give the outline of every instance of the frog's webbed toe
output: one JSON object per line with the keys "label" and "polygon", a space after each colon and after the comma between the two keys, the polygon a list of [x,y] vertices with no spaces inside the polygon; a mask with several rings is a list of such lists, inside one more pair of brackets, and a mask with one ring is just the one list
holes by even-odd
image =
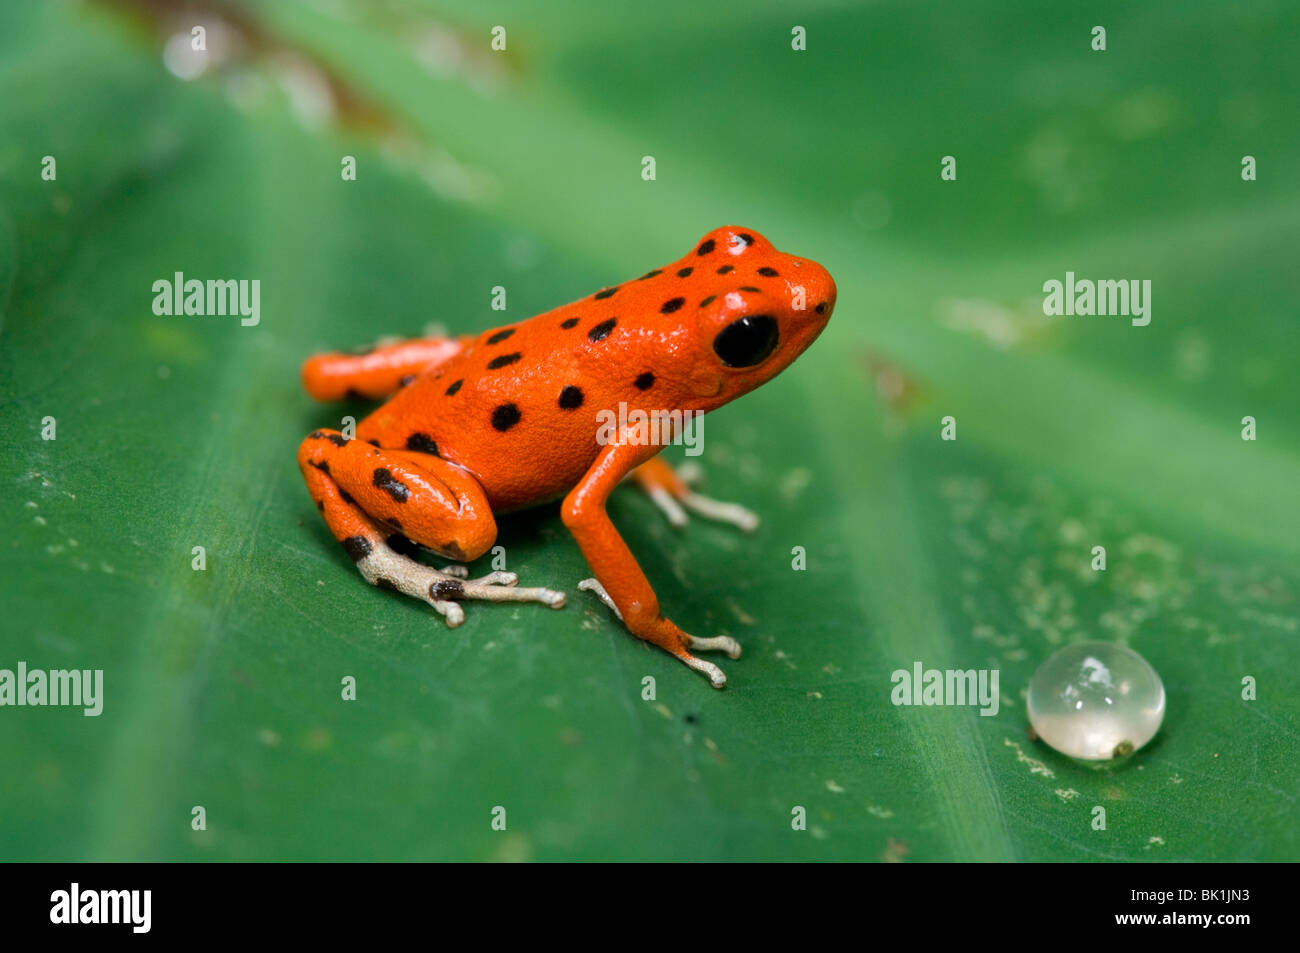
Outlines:
{"label": "frog's webbed toe", "polygon": [[741,645],[733,638],[729,636],[703,637],[697,637],[686,634],[687,647],[699,651],[723,651],[732,659],[738,659],[742,653]]}
{"label": "frog's webbed toe", "polygon": [[697,514],[711,520],[729,523],[747,533],[756,531],[760,521],[758,516],[752,511],[737,503],[722,501],[700,494],[688,491],[680,500],[683,505]]}
{"label": "frog's webbed toe", "polygon": [[759,525],[759,517],[752,511],[738,504],[715,499],[691,490],[691,484],[698,482],[702,475],[699,468],[688,463],[675,471],[666,463],[655,457],[633,471],[635,479],[649,498],[663,513],[670,524],[676,527],[684,527],[691,521],[687,510],[707,519],[731,524],[745,532],[753,532]]}
{"label": "frog's webbed toe", "polygon": [[724,672],[715,664],[703,659],[693,656],[687,655],[685,656],[678,656],[688,667],[703,674],[707,677],[714,688],[721,689],[726,686],[727,678]]}
{"label": "frog's webbed toe", "polygon": [[458,627],[464,620],[463,599],[502,602],[537,602],[555,608],[562,608],[566,600],[564,592],[538,587],[518,587],[518,577],[515,573],[495,571],[471,580],[464,566],[454,565],[439,570],[395,551],[383,542],[377,542],[356,565],[368,582],[381,588],[393,589],[428,603],[444,618],[449,627]]}
{"label": "frog's webbed toe", "polygon": [[623,622],[623,616],[615,603],[598,580],[593,577],[584,579],[578,582],[577,586],[578,590],[593,592],[600,600],[619,620]]}
{"label": "frog's webbed toe", "polygon": [[[697,651],[723,651],[732,659],[738,659],[741,654],[741,647],[735,639],[729,636],[705,637],[696,637],[686,633],[682,633],[686,648]],[[684,651],[676,656],[690,668],[703,674],[709,679],[712,687],[720,689],[726,687],[727,675],[715,664]]]}
{"label": "frog's webbed toe", "polygon": [[542,587],[517,587],[518,577],[514,573],[496,571],[474,580],[466,580],[460,583],[460,592],[455,598],[502,602],[538,602],[556,609],[562,608],[567,598],[563,592]]}

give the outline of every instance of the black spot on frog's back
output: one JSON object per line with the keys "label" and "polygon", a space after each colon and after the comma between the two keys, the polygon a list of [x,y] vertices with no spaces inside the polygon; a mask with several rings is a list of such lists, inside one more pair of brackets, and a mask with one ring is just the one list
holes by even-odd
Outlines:
{"label": "black spot on frog's back", "polygon": [[519,408],[513,403],[506,403],[496,407],[492,414],[491,421],[493,428],[501,432],[506,432],[519,423],[521,416]]}
{"label": "black spot on frog's back", "polygon": [[617,319],[610,318],[592,327],[588,333],[588,339],[596,343],[608,337],[617,324]]}

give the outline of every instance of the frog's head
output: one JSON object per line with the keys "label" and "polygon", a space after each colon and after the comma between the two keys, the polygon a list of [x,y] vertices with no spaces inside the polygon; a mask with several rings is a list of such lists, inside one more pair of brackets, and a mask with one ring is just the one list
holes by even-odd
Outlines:
{"label": "frog's head", "polygon": [[822,331],[836,306],[836,284],[826,269],[812,260],[779,252],[757,231],[736,227],[723,227],[707,234],[689,257],[707,293],[696,310],[696,339],[700,342],[691,379],[692,390],[710,407],[716,407],[768,381],[794,361]]}

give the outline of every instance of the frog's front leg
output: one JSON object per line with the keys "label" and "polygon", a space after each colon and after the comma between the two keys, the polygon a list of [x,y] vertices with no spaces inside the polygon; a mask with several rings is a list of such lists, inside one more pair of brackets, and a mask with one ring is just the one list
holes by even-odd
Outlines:
{"label": "frog's front leg", "polygon": [[635,468],[631,476],[673,526],[682,527],[689,523],[687,509],[708,519],[729,523],[746,532],[752,532],[758,528],[759,518],[755,513],[739,504],[719,500],[694,492],[689,485],[698,478],[698,469],[688,469],[685,465],[676,471],[660,457],[656,456]]}
{"label": "frog's front leg", "polygon": [[565,499],[561,516],[575,538],[597,579],[579,585],[595,592],[612,608],[633,634],[669,652],[690,667],[705,674],[716,689],[726,686],[726,676],[715,664],[695,657],[689,650],[724,650],[734,659],[740,655],[740,645],[728,637],[697,639],[684,632],[660,613],[657,597],[628,547],[607,515],[605,505],[610,493],[628,473],[659,451],[659,447],[628,444],[612,444],[602,450],[592,467]]}
{"label": "frog's front leg", "polygon": [[467,579],[459,567],[437,570],[413,558],[414,542],[448,558],[463,562],[475,559],[490,548],[496,537],[496,525],[483,490],[469,474],[431,454],[378,448],[359,440],[348,440],[336,431],[320,430],[309,435],[299,447],[298,462],[310,492],[334,536],[341,542],[366,580],[374,585],[395,590],[430,603],[453,628],[465,619],[458,600],[539,602],[557,609],[564,605],[565,594],[546,588],[518,588],[515,574],[496,571],[478,579]]}

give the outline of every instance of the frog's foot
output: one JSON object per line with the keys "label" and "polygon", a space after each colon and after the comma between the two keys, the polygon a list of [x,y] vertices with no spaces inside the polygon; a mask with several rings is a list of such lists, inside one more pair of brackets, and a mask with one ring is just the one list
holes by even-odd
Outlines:
{"label": "frog's foot", "polygon": [[742,652],[740,644],[733,638],[729,636],[701,637],[686,635],[687,647],[699,651],[721,651],[725,653],[732,659],[738,659]]}
{"label": "frog's foot", "polygon": [[368,582],[381,588],[393,589],[429,603],[445,620],[449,627],[457,627],[464,622],[464,611],[458,603],[463,600],[476,600],[500,602],[538,602],[557,609],[565,605],[565,593],[538,587],[517,587],[518,577],[515,573],[495,571],[476,579],[469,579],[466,567],[453,564],[440,571],[395,551],[384,542],[376,540],[371,544],[370,551],[357,560],[357,567]]}
{"label": "frog's foot", "polygon": [[[385,540],[387,547],[399,555],[418,561],[418,557],[422,554],[429,554],[438,555],[434,551],[415,542],[407,537],[399,530],[391,526],[382,527],[387,534]],[[461,563],[450,563],[443,566],[440,571],[447,576],[463,580],[469,578],[469,570],[467,566]]]}
{"label": "frog's foot", "polygon": [[598,580],[593,577],[579,581],[576,587],[580,590],[593,592],[599,599],[619,620],[623,622],[623,617],[619,609]]}
{"label": "frog's foot", "polygon": [[670,524],[676,527],[685,527],[689,522],[688,510],[708,519],[731,524],[746,532],[753,532],[759,524],[759,517],[750,510],[738,504],[717,500],[694,491],[689,487],[702,476],[699,468],[688,464],[675,471],[666,463],[655,457],[643,464],[634,471],[634,477],[651,500],[664,514]]}
{"label": "frog's foot", "polygon": [[[724,651],[731,659],[738,659],[741,654],[741,646],[734,638],[727,636],[705,638],[695,637],[683,632],[679,634],[684,649],[674,650],[671,645],[662,645],[689,667],[706,675],[714,687],[723,688],[727,680],[724,672],[715,664],[691,655],[686,649],[701,651]],[[606,607],[610,609],[619,620],[623,622],[623,616],[612,599],[597,579],[588,578],[578,582],[578,589],[594,593]]]}
{"label": "frog's foot", "polygon": [[741,647],[736,640],[728,636],[701,638],[682,632],[680,636],[685,648],[675,651],[670,649],[671,653],[690,668],[703,674],[709,678],[712,687],[720,689],[724,688],[727,682],[727,676],[718,666],[713,663],[695,656],[688,649],[699,651],[724,651],[732,660],[741,656]]}

